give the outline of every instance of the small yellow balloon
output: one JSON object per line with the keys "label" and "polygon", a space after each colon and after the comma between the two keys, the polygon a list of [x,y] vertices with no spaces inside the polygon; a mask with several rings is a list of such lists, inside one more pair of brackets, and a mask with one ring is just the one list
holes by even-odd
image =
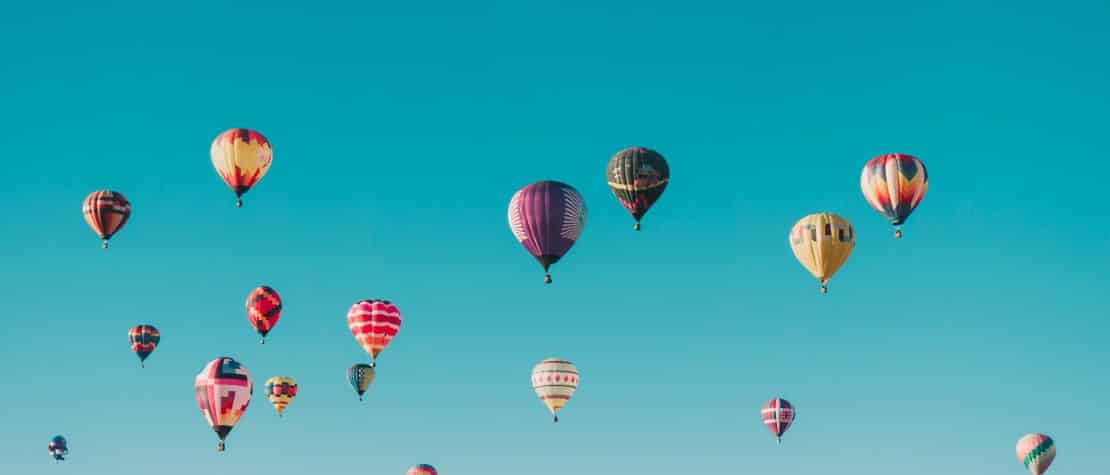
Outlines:
{"label": "small yellow balloon", "polygon": [[290,377],[279,377],[281,376],[268,379],[265,384],[265,394],[278,412],[280,418],[283,414],[283,412],[296,396],[298,391],[298,386],[294,379]]}
{"label": "small yellow balloon", "polygon": [[242,128],[226,130],[215,138],[210,148],[211,161],[220,177],[237,196],[237,206],[242,206],[242,195],[251,189],[266,174],[272,163],[272,148],[268,140],[261,134],[253,130]]}
{"label": "small yellow balloon", "polygon": [[790,231],[789,242],[796,258],[810,273],[820,281],[822,294],[826,293],[828,281],[844,263],[854,248],[855,243],[853,227],[845,218],[829,213],[810,214],[799,220]]}

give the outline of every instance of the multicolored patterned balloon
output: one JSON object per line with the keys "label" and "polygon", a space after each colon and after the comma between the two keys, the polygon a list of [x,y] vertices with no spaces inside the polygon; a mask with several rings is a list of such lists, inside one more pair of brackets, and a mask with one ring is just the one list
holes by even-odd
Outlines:
{"label": "multicolored patterned balloon", "polygon": [[432,466],[428,464],[420,464],[409,469],[406,473],[406,475],[438,475],[437,470]]}
{"label": "multicolored patterned balloon", "polygon": [[101,190],[90,193],[83,202],[82,210],[85,221],[90,227],[102,240],[102,247],[107,249],[109,239],[121,229],[127,222],[131,213],[131,204],[121,193],[108,190]]}
{"label": "multicolored patterned balloon", "polygon": [[266,335],[272,330],[280,318],[282,309],[282,302],[280,296],[273,288],[263,285],[253,290],[248,296],[246,302],[246,312],[251,325],[261,337],[260,343],[264,344]]}
{"label": "multicolored patterned balloon", "polygon": [[557,411],[564,407],[578,387],[579,381],[579,376],[577,368],[571,362],[556,358],[549,358],[543,360],[534,367],[531,376],[533,388],[540,399],[549,409],[553,418],[553,422],[558,422]]}
{"label": "multicolored patterned balloon", "polygon": [[398,307],[386,300],[370,299],[355,303],[349,310],[347,317],[349,327],[356,340],[372,358],[371,366],[376,365],[376,358],[398,333],[401,323],[401,315]]}
{"label": "multicolored patterned balloon", "polygon": [[887,218],[895,227],[895,237],[900,238],[902,234],[900,227],[922,200],[928,188],[928,174],[922,161],[912,155],[895,153],[882,155],[869,160],[862,170],[860,182],[862,191],[867,202],[876,210]]}
{"label": "multicolored patterned balloon", "polygon": [[280,376],[271,378],[266,381],[264,386],[265,394],[275,408],[279,415],[279,417],[283,417],[283,412],[296,396],[298,392],[298,388],[297,384],[293,378]]}
{"label": "multicolored patterned balloon", "polygon": [[762,421],[768,428],[776,438],[777,442],[781,444],[781,437],[787,430],[793,422],[795,418],[795,410],[791,403],[781,398],[775,398],[765,403],[761,410],[761,417]]}
{"label": "multicolored patterned balloon", "polygon": [[1032,433],[1024,436],[1017,442],[1016,449],[1017,458],[1030,471],[1032,475],[1041,475],[1046,472],[1056,456],[1056,447],[1053,440],[1047,435]]}
{"label": "multicolored patterned balloon", "polygon": [[51,440],[48,444],[48,454],[52,456],[55,461],[63,461],[68,453],[68,448],[67,441],[62,435],[57,435],[51,439]]}
{"label": "multicolored patterned balloon", "polygon": [[264,136],[253,130],[242,128],[235,128],[223,132],[214,139],[210,149],[212,163],[223,180],[236,194],[238,207],[242,206],[242,196],[266,174],[272,163],[272,146]]}
{"label": "multicolored patterned balloon", "polygon": [[530,254],[539,261],[545,272],[545,282],[551,283],[551,276],[547,271],[551,265],[559,261],[569,250],[579,237],[585,225],[587,213],[585,202],[581,195],[570,185],[554,181],[541,181],[529,185],[516,192],[511,199],[508,210],[508,219],[510,228],[515,237]]}
{"label": "multicolored patterned balloon", "polygon": [[828,281],[844,263],[854,248],[855,242],[852,225],[844,218],[834,214],[821,213],[805,216],[792,227],[788,238],[795,257],[810,273],[820,281],[822,294],[826,294]]}
{"label": "multicolored patterned balloon", "polygon": [[606,171],[608,185],[620,203],[635,218],[634,230],[640,230],[640,220],[663,193],[669,181],[669,167],[663,156],[653,150],[641,147],[629,147],[619,152],[611,158]]}
{"label": "multicolored patterned balloon", "polygon": [[208,363],[195,378],[196,400],[206,421],[217,435],[219,439],[217,450],[224,451],[226,438],[248,407],[253,391],[252,381],[246,368],[237,361],[228,357],[220,357]]}
{"label": "multicolored patterned balloon", "polygon": [[360,401],[363,399],[363,396],[374,379],[375,374],[373,366],[366,364],[361,363],[351,366],[347,371],[347,380],[357,393]]}
{"label": "multicolored patterned balloon", "polygon": [[130,328],[128,332],[128,336],[132,351],[139,357],[141,366],[145,368],[145,360],[154,350],[160,341],[160,332],[152,325],[144,324]]}

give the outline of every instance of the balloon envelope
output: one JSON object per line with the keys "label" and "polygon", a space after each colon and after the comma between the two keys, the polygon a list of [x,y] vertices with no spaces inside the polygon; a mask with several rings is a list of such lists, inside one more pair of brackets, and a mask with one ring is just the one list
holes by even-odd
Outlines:
{"label": "balloon envelope", "polygon": [[67,441],[62,435],[57,435],[51,439],[51,440],[48,444],[48,452],[55,460],[59,461],[64,460],[64,458],[68,453],[68,448]]}
{"label": "balloon envelope", "polygon": [[[861,173],[860,183],[863,194],[870,206],[887,218],[896,227],[904,223],[922,200],[928,188],[928,174],[922,161],[912,155],[896,153],[881,155],[868,161]],[[895,236],[900,237],[902,232],[897,229]]]}
{"label": "balloon envelope", "polygon": [[268,398],[280,416],[286,408],[296,396],[298,392],[298,386],[294,379],[290,377],[278,376],[280,377],[273,377],[267,380],[264,388],[266,397]]}
{"label": "balloon envelope", "polygon": [[280,296],[273,288],[263,285],[253,290],[248,296],[246,302],[246,311],[249,323],[261,337],[263,343],[266,336],[274,327],[280,318],[283,306]]}
{"label": "balloon envelope", "polygon": [[576,390],[579,383],[579,377],[577,368],[571,362],[556,358],[548,358],[537,364],[533,369],[531,378],[533,387],[536,393],[551,413],[554,421],[558,421],[557,412],[564,407]]}
{"label": "balloon envelope", "polygon": [[82,210],[85,221],[89,226],[102,240],[102,247],[107,247],[109,239],[121,229],[128,221],[131,211],[131,204],[121,193],[108,190],[101,190],[90,193],[83,202]]}
{"label": "balloon envelope", "polygon": [[145,324],[138,325],[129,329],[128,335],[132,350],[139,358],[142,365],[145,360],[154,350],[160,341],[160,332],[152,325]]}
{"label": "balloon envelope", "polygon": [[[510,228],[513,234],[523,247],[538,261],[545,271],[564,256],[578,239],[586,223],[587,209],[583,198],[572,186],[554,181],[541,181],[529,185],[516,192],[511,199],[508,210],[508,219]],[[549,273],[545,281],[550,282]]]}
{"label": "balloon envelope", "polygon": [[398,333],[401,322],[401,315],[397,306],[386,300],[370,299],[355,303],[350,309],[347,316],[349,328],[356,340],[371,357],[373,361]]}
{"label": "balloon envelope", "polygon": [[266,173],[272,164],[272,150],[269,141],[261,134],[253,130],[242,128],[235,128],[223,132],[214,139],[210,151],[212,163],[220,177],[237,196],[237,205],[241,205],[241,196],[251,189]]}
{"label": "balloon envelope", "polygon": [[761,418],[763,422],[777,439],[781,441],[781,437],[794,421],[795,414],[795,410],[791,403],[782,398],[775,398],[765,403],[761,410]]}
{"label": "balloon envelope", "polygon": [[253,391],[252,381],[246,368],[236,360],[228,357],[220,357],[208,363],[195,378],[196,400],[206,421],[217,435],[220,441],[216,449],[223,452],[227,436],[248,407]]}
{"label": "balloon envelope", "polygon": [[636,222],[635,229],[639,230],[639,222],[651,207],[662,195],[669,181],[670,174],[668,165],[662,155],[655,151],[644,147],[629,147],[619,152],[610,159],[606,172],[608,186],[620,203],[632,216]]}
{"label": "balloon envelope", "polygon": [[821,282],[822,294],[826,291],[828,281],[844,263],[854,248],[855,243],[853,226],[845,219],[835,214],[820,213],[806,216],[799,220],[792,228],[789,235],[789,243],[796,258],[809,272]]}
{"label": "balloon envelope", "polygon": [[375,375],[373,366],[366,364],[360,363],[352,366],[347,370],[347,378],[349,383],[357,393],[360,400],[370,385],[373,381]]}
{"label": "balloon envelope", "polygon": [[426,464],[420,464],[409,469],[406,473],[406,475],[438,475],[437,470],[433,466]]}
{"label": "balloon envelope", "polygon": [[1030,471],[1032,475],[1041,475],[1046,472],[1056,456],[1056,447],[1054,441],[1047,435],[1033,433],[1023,436],[1018,442],[1016,446],[1016,452],[1018,460]]}

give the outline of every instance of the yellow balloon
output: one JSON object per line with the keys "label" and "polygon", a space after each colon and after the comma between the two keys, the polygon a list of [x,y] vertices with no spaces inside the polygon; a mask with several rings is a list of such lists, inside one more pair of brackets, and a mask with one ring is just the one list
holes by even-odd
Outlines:
{"label": "yellow balloon", "polygon": [[298,386],[294,379],[290,377],[282,377],[273,377],[266,381],[265,386],[265,395],[271,402],[280,416],[288,405],[297,396]]}
{"label": "yellow balloon", "polygon": [[242,195],[248,191],[266,174],[272,163],[272,149],[268,140],[258,132],[248,129],[238,128],[228,130],[220,134],[213,142],[210,149],[212,163],[221,178],[237,194],[237,207],[242,205]]}
{"label": "yellow balloon", "polygon": [[795,256],[804,267],[821,282],[821,292],[826,294],[828,281],[844,263],[854,248],[855,242],[853,227],[845,218],[829,213],[810,214],[799,220],[790,231],[789,242]]}

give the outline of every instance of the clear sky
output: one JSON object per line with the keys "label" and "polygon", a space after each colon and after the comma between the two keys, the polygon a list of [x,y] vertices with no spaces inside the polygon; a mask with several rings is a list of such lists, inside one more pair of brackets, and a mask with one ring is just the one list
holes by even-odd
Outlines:
{"label": "clear sky", "polygon": [[[446,475],[755,473],[853,475],[1022,474],[1013,445],[1026,432],[1047,432],[1060,448],[1050,473],[1096,473],[1106,465],[1109,241],[1106,207],[1109,8],[1105,2],[707,2],[514,0],[407,2],[11,2],[0,13],[0,178],[8,205],[0,249],[0,316],[3,320],[0,460],[6,474],[402,473],[411,465],[430,462]],[[544,286],[540,269],[507,229],[506,208],[513,191],[540,178],[570,182],[584,195],[591,214],[582,237]],[[872,155],[906,152],[923,158],[932,179],[927,196],[896,242],[885,220],[866,205],[858,186],[860,168]],[[206,362],[223,354],[240,359],[256,380],[255,398],[220,454],[194,400],[193,378]],[[785,237],[794,220],[819,210],[839,213],[855,223],[858,246],[823,298],[816,282],[793,258]],[[629,144],[653,147],[668,158],[674,179],[638,234],[604,183],[609,156]],[[404,313],[403,329],[379,360],[378,378],[361,404],[345,381],[345,368],[368,358],[348,332],[344,316],[352,302],[373,297],[392,299]],[[274,167],[239,208],[208,160],[210,140],[232,126],[258,129],[274,143]],[[530,386],[530,368],[549,355],[570,359],[579,366],[583,383],[555,426]],[[133,203],[132,219],[105,252],[81,218],[81,199],[102,187],[122,191]],[[262,347],[244,315],[243,300],[260,283],[282,294],[286,312]],[[799,418],[779,447],[759,419],[760,404],[778,394],[796,404]],[[276,374],[296,377],[302,391],[281,420],[261,394],[262,381]],[[143,370],[126,343],[127,328],[152,323],[164,336]],[[70,460],[54,467],[45,447],[55,433],[70,438]]]}

